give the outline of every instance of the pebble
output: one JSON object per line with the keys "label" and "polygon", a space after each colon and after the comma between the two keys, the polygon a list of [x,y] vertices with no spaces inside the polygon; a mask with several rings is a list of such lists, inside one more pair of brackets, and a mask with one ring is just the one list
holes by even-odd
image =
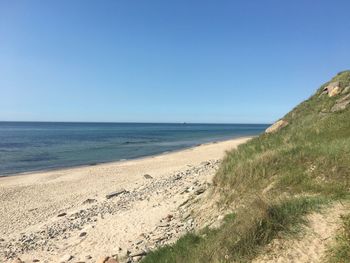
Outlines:
{"label": "pebble", "polygon": [[97,200],[95,199],[89,198],[85,200],[82,204],[89,204],[97,202]]}
{"label": "pebble", "polygon": [[199,188],[195,191],[195,195],[199,195],[205,192],[206,190],[206,188],[205,187],[201,187]]}
{"label": "pebble", "polygon": [[71,255],[68,254],[64,255],[62,258],[61,256],[60,263],[64,263],[69,261],[74,257]]}
{"label": "pebble", "polygon": [[147,174],[146,175],[145,173],[144,178],[149,179],[153,179],[153,177],[151,175]]}
{"label": "pebble", "polygon": [[138,251],[135,252],[130,254],[130,257],[135,257],[144,256],[148,253],[146,251],[142,250]]}
{"label": "pebble", "polygon": [[62,217],[67,215],[68,214],[64,212],[59,214],[58,213],[57,217]]}
{"label": "pebble", "polygon": [[127,192],[125,189],[121,189],[110,193],[106,195],[106,198],[109,199],[113,197],[115,197],[124,193]]}
{"label": "pebble", "polygon": [[168,227],[169,225],[169,223],[162,223],[157,226],[159,227]]}
{"label": "pebble", "polygon": [[95,262],[98,263],[104,263],[110,258],[106,256],[100,258]]}
{"label": "pebble", "polygon": [[17,259],[15,259],[10,263],[25,263],[19,258],[15,258]]}
{"label": "pebble", "polygon": [[169,222],[172,220],[174,216],[172,214],[168,214],[166,218],[166,221]]}

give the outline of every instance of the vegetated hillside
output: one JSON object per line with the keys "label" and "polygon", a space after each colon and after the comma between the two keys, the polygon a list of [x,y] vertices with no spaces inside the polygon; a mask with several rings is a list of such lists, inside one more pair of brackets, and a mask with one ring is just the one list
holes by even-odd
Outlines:
{"label": "vegetated hillside", "polygon": [[[327,83],[320,87],[314,95],[291,111],[269,131],[228,153],[214,179],[214,192],[222,197],[218,205],[234,209],[234,213],[226,216],[223,224],[217,229],[204,229],[199,233],[186,235],[175,244],[153,252],[141,262],[247,262],[254,258],[264,246],[277,236],[292,235],[300,230],[304,222],[304,215],[328,205],[337,200],[347,199],[349,195],[350,175],[350,71],[345,71],[340,73]],[[344,221],[344,233],[340,235],[339,241],[329,253],[329,262],[348,262],[350,255],[349,249],[350,245],[349,235],[350,225],[347,217]]]}

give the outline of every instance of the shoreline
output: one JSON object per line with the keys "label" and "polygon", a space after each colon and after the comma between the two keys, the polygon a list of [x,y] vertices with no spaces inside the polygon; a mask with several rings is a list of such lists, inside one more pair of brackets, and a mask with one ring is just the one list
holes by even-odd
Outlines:
{"label": "shoreline", "polygon": [[[94,263],[99,257],[117,255],[122,256],[137,255],[141,249],[148,251],[175,241],[184,234],[202,225],[201,219],[193,217],[192,213],[208,191],[220,163],[226,152],[248,141],[252,136],[218,142],[212,142],[174,152],[165,153],[131,160],[106,163],[90,166],[61,169],[0,178],[0,216],[0,261],[7,262],[12,258],[19,257],[25,262],[36,260],[43,262],[61,262],[62,256],[68,254],[74,258],[73,262]],[[136,257],[129,262],[136,262]]]}
{"label": "shoreline", "polygon": [[77,165],[69,166],[64,166],[48,168],[23,172],[14,173],[6,174],[0,174],[0,184],[2,179],[2,178],[15,177],[41,173],[45,173],[57,171],[84,168],[97,166],[109,164],[115,164],[123,162],[131,161],[136,160],[141,160],[147,158],[152,158],[164,155],[183,151],[188,150],[205,145],[209,145],[216,144],[222,142],[234,140],[239,139],[247,139],[254,138],[260,135],[253,135],[251,136],[240,136],[234,137],[227,139],[211,141],[211,142],[195,144],[195,145],[187,147],[174,150],[170,150],[160,153],[148,155],[127,159],[123,159],[111,161],[98,162],[94,163]]}

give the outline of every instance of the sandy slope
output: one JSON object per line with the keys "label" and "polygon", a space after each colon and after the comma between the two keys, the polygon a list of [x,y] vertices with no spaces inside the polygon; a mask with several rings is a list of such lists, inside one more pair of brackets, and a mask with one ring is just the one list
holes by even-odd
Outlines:
{"label": "sandy slope", "polygon": [[[62,255],[67,254],[74,256],[69,262],[83,261],[88,262],[94,262],[98,256],[120,253],[119,246],[124,252],[127,247],[133,246],[137,249],[141,245],[136,245],[140,236],[145,248],[147,241],[153,245],[157,235],[162,235],[160,221],[170,214],[177,220],[168,219],[172,225],[167,228],[173,233],[167,239],[173,239],[192,227],[194,223],[190,219],[188,224],[182,224],[178,212],[178,206],[189,198],[199,189],[205,187],[206,183],[210,181],[218,166],[216,161],[224,156],[225,151],[231,149],[249,139],[243,138],[203,145],[177,152],[141,159],[45,172],[41,172],[3,178],[0,178],[0,241],[0,259],[16,255],[29,262],[36,258],[42,262],[59,262]],[[106,199],[106,194],[122,188],[126,189],[126,192],[117,197]],[[150,174],[154,179],[145,179],[144,174]],[[68,214],[61,217],[57,215],[63,212]],[[209,160],[215,160],[208,163],[202,163]],[[91,202],[85,201],[89,198]]]}
{"label": "sandy slope", "polygon": [[293,262],[304,263],[309,263],[326,262],[326,252],[330,247],[331,243],[334,242],[334,238],[341,225],[341,215],[342,215],[348,212],[348,207],[340,203],[336,203],[327,209],[321,212],[315,212],[307,216],[308,223],[301,237],[288,239],[284,238],[275,239],[266,247],[265,251],[254,260],[253,263]]}

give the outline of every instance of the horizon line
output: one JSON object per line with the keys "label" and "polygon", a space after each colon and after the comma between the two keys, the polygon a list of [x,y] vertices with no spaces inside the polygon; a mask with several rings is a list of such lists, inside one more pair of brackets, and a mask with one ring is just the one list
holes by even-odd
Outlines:
{"label": "horizon line", "polygon": [[216,125],[224,124],[228,125],[233,124],[245,124],[250,125],[248,124],[261,125],[268,125],[273,123],[259,123],[251,122],[253,123],[245,122],[240,123],[238,122],[226,122],[228,123],[220,122],[151,122],[143,121],[139,122],[135,121],[16,121],[18,120],[12,121],[6,121],[0,120],[0,123],[78,123],[105,124],[156,124],[218,124]]}

